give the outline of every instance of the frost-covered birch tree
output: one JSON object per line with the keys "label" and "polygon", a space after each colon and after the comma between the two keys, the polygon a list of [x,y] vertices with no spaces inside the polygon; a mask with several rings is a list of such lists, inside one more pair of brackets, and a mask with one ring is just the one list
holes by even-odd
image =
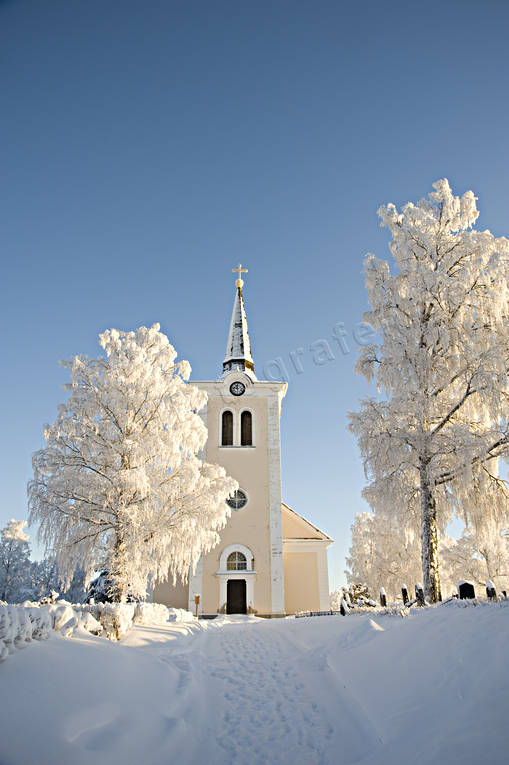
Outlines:
{"label": "frost-covered birch tree", "polygon": [[465,530],[459,540],[448,538],[448,543],[441,552],[441,556],[447,568],[451,581],[456,585],[460,579],[473,580],[479,587],[484,587],[488,580],[492,581],[499,591],[509,587],[509,545],[505,530],[499,528],[491,519],[482,527],[477,529],[472,527]]}
{"label": "frost-covered birch tree", "polygon": [[346,576],[349,584],[360,582],[366,583],[372,593],[378,593],[382,586],[390,597],[395,598],[400,594],[402,585],[406,582],[411,589],[415,583],[421,579],[420,553],[420,539],[416,525],[411,519],[398,517],[394,514],[385,514],[380,511],[376,513],[365,512],[357,514],[351,528],[351,546],[346,561],[347,565]]}
{"label": "frost-covered birch tree", "polygon": [[11,519],[5,528],[0,531],[0,601],[18,602],[30,596],[30,551],[28,543],[29,537],[23,530],[26,525],[26,521]]}
{"label": "frost-covered birch tree", "polygon": [[381,341],[362,348],[356,368],[359,373],[376,382],[380,396],[362,401],[359,412],[350,414],[350,428],[357,436],[369,485],[364,494],[374,509],[400,516],[419,516],[422,551],[422,570],[426,597],[435,602],[440,596],[438,536],[455,510],[473,525],[487,516],[500,518],[507,510],[506,481],[498,475],[498,458],[508,450],[508,304],[509,242],[488,232],[472,229],[478,215],[474,194],[469,190],[461,198],[454,196],[446,179],[433,184],[435,191],[417,204],[408,203],[399,212],[392,203],[379,209],[380,222],[393,234],[390,249],[396,265],[392,273],[389,263],[368,254],[365,263],[366,283],[371,309],[364,317],[377,331]]}
{"label": "frost-covered birch tree", "polygon": [[214,546],[230,512],[224,500],[236,490],[238,484],[220,466],[204,463],[197,455],[206,442],[207,430],[198,412],[206,403],[206,393],[187,383],[191,369],[187,361],[176,362],[176,352],[157,324],[130,332],[107,330],[98,337],[105,354],[98,358],[79,356],[64,364],[70,369],[69,398],[60,408],[56,422],[45,427],[46,446],[33,455],[34,476],[28,487],[31,523],[39,524],[39,537],[57,559],[64,586],[68,586],[76,568],[84,569],[88,580],[95,569],[106,567],[114,584],[113,599],[123,601],[129,593],[145,597],[149,575],[162,581],[170,574],[185,580],[201,554]]}

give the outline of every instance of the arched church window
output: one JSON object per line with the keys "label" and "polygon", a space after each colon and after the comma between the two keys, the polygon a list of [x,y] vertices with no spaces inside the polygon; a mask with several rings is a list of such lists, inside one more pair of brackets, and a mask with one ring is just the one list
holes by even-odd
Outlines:
{"label": "arched church window", "polygon": [[242,553],[237,551],[230,554],[227,559],[227,570],[247,570],[247,561],[246,556]]}
{"label": "arched church window", "polygon": [[247,411],[243,411],[241,414],[241,446],[252,446],[253,441],[252,434],[252,416],[251,412]]}
{"label": "arched church window", "polygon": [[222,413],[222,423],[221,446],[233,446],[233,413],[228,410]]}

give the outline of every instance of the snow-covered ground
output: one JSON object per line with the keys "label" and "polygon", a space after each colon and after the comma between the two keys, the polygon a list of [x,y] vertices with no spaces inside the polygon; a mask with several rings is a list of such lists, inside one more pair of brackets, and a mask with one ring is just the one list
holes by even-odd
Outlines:
{"label": "snow-covered ground", "polygon": [[137,626],[120,644],[86,634],[68,640],[54,633],[49,639],[15,652],[0,667],[0,765],[122,765],[255,764],[324,765],[361,763],[367,765],[505,765],[509,760],[509,601],[498,604],[464,608],[456,603],[412,613],[409,617],[370,615],[335,616],[267,621],[248,617],[226,617],[210,622],[179,623],[162,627]]}

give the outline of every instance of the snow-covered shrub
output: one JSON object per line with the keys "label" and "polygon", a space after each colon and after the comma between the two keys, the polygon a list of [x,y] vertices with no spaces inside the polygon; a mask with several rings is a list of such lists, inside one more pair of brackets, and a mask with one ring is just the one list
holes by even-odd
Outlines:
{"label": "snow-covered shrub", "polygon": [[162,604],[141,602],[136,604],[134,615],[134,623],[144,625],[159,625],[167,623],[169,614],[168,607]]}
{"label": "snow-covered shrub", "polygon": [[31,606],[24,608],[28,611],[32,626],[32,639],[37,640],[44,640],[48,638],[52,629],[52,618],[48,609],[46,609],[31,605]]}
{"label": "snow-covered shrub", "polygon": [[0,660],[4,660],[16,648],[22,648],[33,639],[37,640],[46,639],[51,632],[51,617],[49,613],[33,605],[14,605],[0,604]]}
{"label": "snow-covered shrub", "polygon": [[119,640],[126,635],[133,623],[136,604],[118,603],[99,603],[97,604],[89,604],[82,607],[82,609],[89,612],[102,626],[106,637],[111,640]]}
{"label": "snow-covered shrub", "polygon": [[125,636],[134,624],[159,625],[170,622],[181,622],[192,621],[196,618],[186,609],[169,608],[162,604],[145,603],[131,604],[106,603],[88,604],[72,604],[62,601],[52,604],[41,604],[28,601],[21,605],[11,605],[0,602],[0,662],[17,648],[22,648],[31,641],[47,639],[52,631],[58,632],[65,637],[72,637],[79,630],[96,635],[103,635],[112,640],[119,640]]}
{"label": "snow-covered shrub", "polygon": [[187,622],[194,621],[196,617],[189,611],[185,609],[175,608],[169,607],[168,610],[169,614],[168,621],[173,622]]}
{"label": "snow-covered shrub", "polygon": [[346,609],[346,615],[359,615],[368,614],[372,616],[376,615],[377,616],[397,616],[404,617],[409,615],[410,609],[401,605],[391,605],[384,607],[375,604],[375,606],[359,606],[352,609]]}
{"label": "snow-covered shrub", "polygon": [[101,635],[102,631],[102,626],[100,622],[96,620],[90,612],[82,611],[79,615],[79,628],[96,635]]}
{"label": "snow-covered shrub", "polygon": [[60,633],[65,637],[72,637],[79,624],[79,620],[77,616],[73,615],[60,629]]}
{"label": "snow-covered shrub", "polygon": [[101,634],[103,628],[99,622],[89,613],[82,611],[80,606],[74,607],[67,603],[41,605],[27,601],[26,603],[19,605],[0,604],[0,661],[4,660],[16,648],[22,648],[33,640],[44,640],[48,638],[52,631],[57,631],[65,637],[71,637],[78,628],[94,634]]}
{"label": "snow-covered shrub", "polygon": [[374,607],[378,605],[371,596],[368,586],[365,584],[355,584],[351,583],[348,589],[344,587],[339,591],[331,592],[331,610],[340,610],[341,604],[341,600],[344,600],[346,607],[351,608],[362,606],[372,606]]}
{"label": "snow-covered shrub", "polygon": [[8,654],[14,650],[15,644],[14,642],[17,634],[17,620],[12,611],[12,607],[2,603],[0,606],[0,653],[2,660],[5,659]]}
{"label": "snow-covered shrub", "polygon": [[71,619],[76,615],[71,605],[63,602],[50,605],[47,607],[52,619],[52,626],[54,630],[59,630]]}

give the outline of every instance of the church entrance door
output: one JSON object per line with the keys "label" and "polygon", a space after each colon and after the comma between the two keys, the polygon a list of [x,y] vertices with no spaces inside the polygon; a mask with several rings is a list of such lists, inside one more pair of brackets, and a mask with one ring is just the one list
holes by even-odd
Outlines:
{"label": "church entrance door", "polygon": [[246,614],[247,610],[246,605],[246,579],[229,579],[227,582],[227,614]]}

